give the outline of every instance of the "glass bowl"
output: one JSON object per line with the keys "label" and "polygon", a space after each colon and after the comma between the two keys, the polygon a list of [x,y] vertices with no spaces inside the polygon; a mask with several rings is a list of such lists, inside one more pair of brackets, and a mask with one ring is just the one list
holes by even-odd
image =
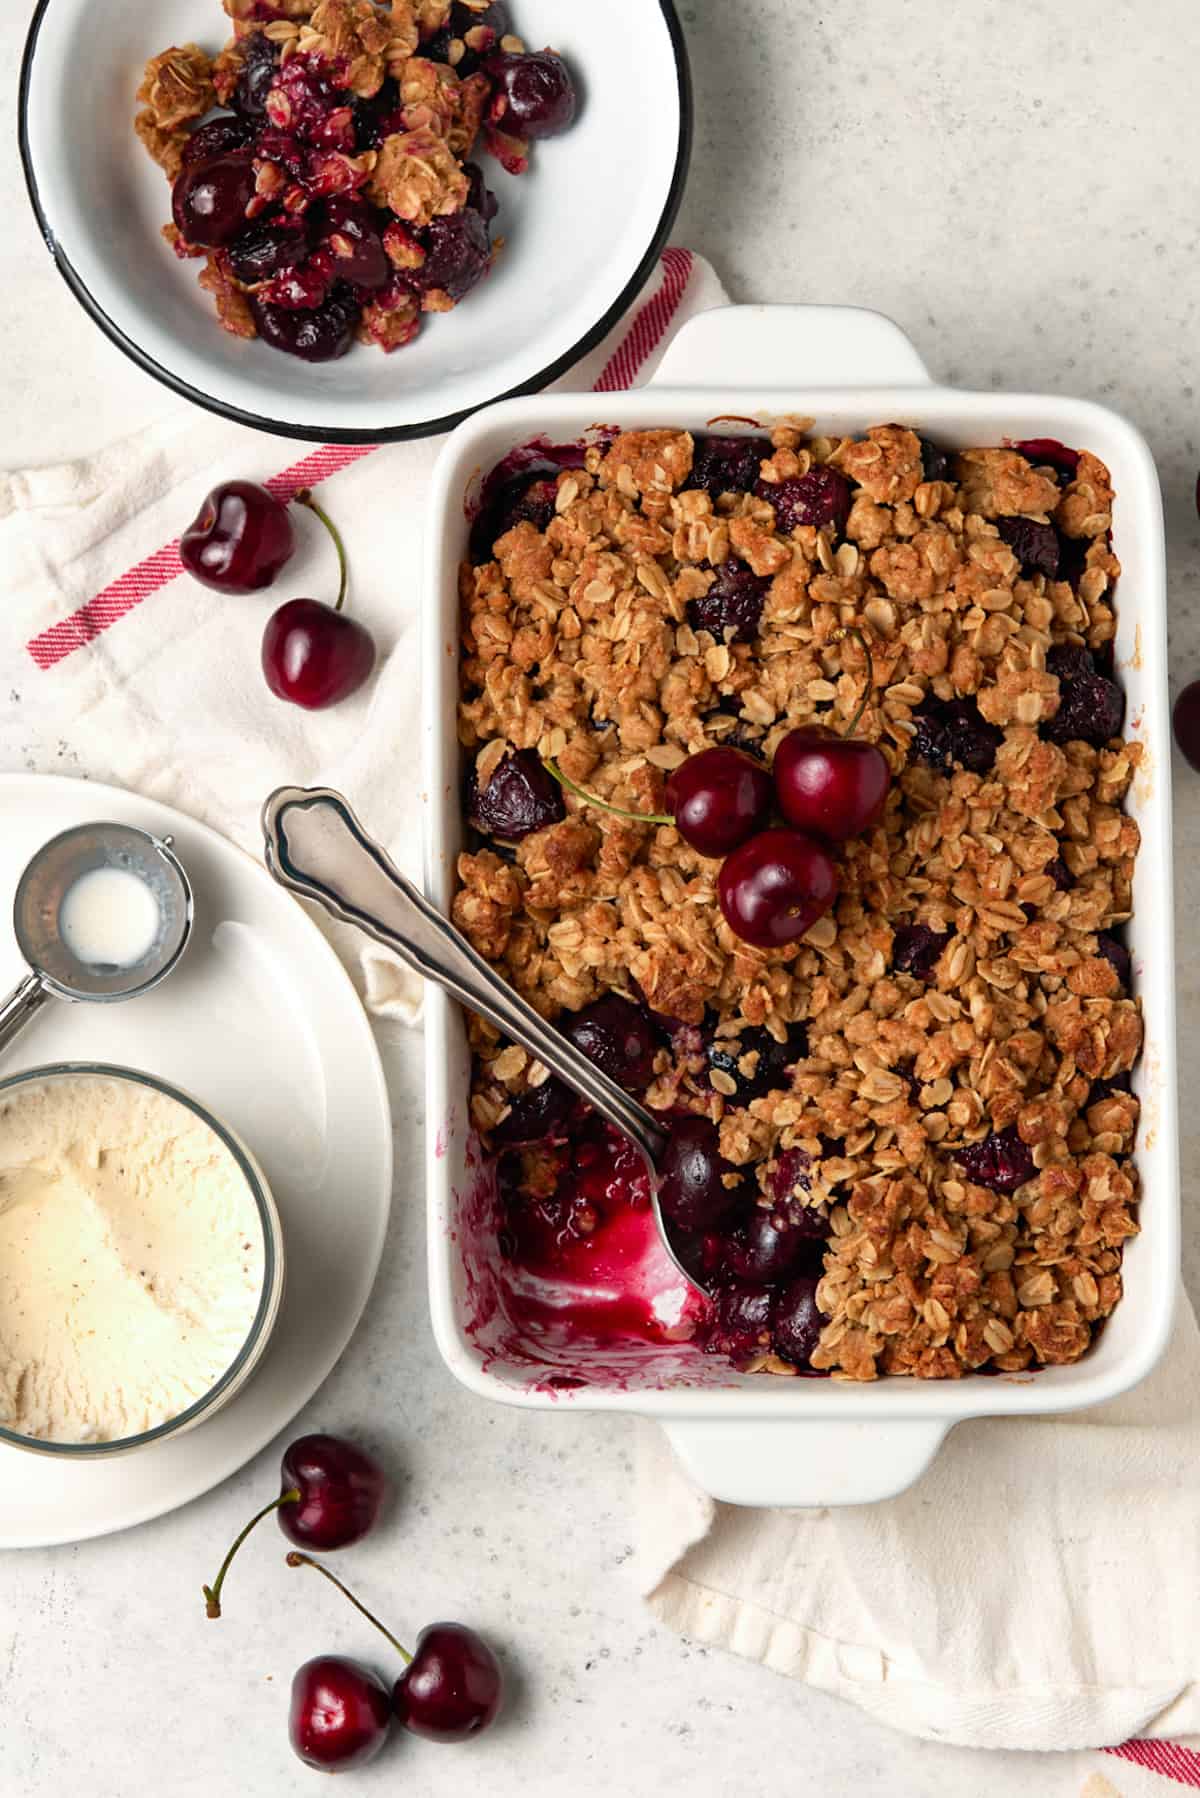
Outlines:
{"label": "glass bowl", "polygon": [[92,1460],[127,1454],[193,1429],[225,1406],[245,1384],[265,1351],[280,1310],[284,1286],[285,1260],[280,1217],[264,1172],[243,1141],[194,1097],[152,1074],[110,1064],[91,1062],[65,1062],[36,1066],[0,1081],[0,1099],[21,1086],[94,1076],[148,1088],[179,1103],[212,1131],[232,1156],[253,1199],[263,1234],[263,1280],[255,1317],[237,1355],[210,1389],[182,1412],[147,1431],[124,1438],[91,1442],[58,1442],[30,1436],[0,1426],[0,1442],[31,1452],[65,1459]]}

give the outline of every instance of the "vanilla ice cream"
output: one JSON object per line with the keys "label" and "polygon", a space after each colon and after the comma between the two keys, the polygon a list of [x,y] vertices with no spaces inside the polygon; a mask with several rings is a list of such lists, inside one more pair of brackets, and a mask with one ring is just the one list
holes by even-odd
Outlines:
{"label": "vanilla ice cream", "polygon": [[54,1443],[113,1441],[140,1434],[177,1416],[210,1391],[245,1345],[263,1293],[265,1262],[263,1230],[255,1198],[234,1156],[216,1132],[177,1099],[131,1080],[84,1072],[36,1079],[0,1092],[0,1426]]}

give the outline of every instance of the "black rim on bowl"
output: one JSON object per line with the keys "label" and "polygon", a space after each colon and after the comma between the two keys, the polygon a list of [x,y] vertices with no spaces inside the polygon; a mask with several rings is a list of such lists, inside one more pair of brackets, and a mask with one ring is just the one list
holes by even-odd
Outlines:
{"label": "black rim on bowl", "polygon": [[665,246],[682,199],[692,149],[693,105],[690,71],[684,37],[673,0],[658,0],[673,52],[679,93],[680,127],[671,182],[663,212],[646,251],[625,287],[597,323],[568,351],[526,381],[454,413],[421,422],[372,430],[311,427],[287,423],[241,409],[207,394],[180,379],[133,342],[102,309],[63,251],[43,208],[29,143],[28,109],[33,63],[42,24],[52,0],[38,0],[23,52],[18,93],[18,143],[27,191],[41,234],[63,280],[96,325],[135,365],[183,398],[230,421],[288,438],[343,444],[372,444],[408,440],[447,432],[483,406],[540,391],[572,367],[603,340],[647,280]]}

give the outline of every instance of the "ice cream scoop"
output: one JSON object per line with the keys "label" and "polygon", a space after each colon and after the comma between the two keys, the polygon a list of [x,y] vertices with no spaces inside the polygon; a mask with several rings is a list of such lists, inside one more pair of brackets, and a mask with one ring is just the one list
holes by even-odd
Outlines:
{"label": "ice cream scoop", "polygon": [[0,1007],[0,1053],[51,997],[74,1001],[111,1003],[133,998],[157,985],[175,967],[189,939],[193,912],[192,887],[168,837],[161,840],[140,829],[116,822],[97,822],[74,827],[49,840],[32,858],[17,885],[12,922],[18,946],[30,970]]}

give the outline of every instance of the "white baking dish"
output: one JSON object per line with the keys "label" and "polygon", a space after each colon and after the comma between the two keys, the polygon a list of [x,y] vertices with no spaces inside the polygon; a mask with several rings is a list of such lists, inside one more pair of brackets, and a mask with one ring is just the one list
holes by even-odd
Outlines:
{"label": "white baking dish", "polygon": [[1117,663],[1128,695],[1127,729],[1146,743],[1147,756],[1128,803],[1143,832],[1129,937],[1146,1024],[1146,1046],[1133,1084],[1143,1103],[1137,1158],[1143,1189],[1142,1234],[1126,1248],[1124,1299],[1083,1362],[1030,1374],[935,1383],[896,1378],[869,1385],[741,1375],[684,1345],[592,1359],[582,1350],[551,1362],[539,1348],[515,1342],[498,1307],[488,1176],[468,1127],[469,1060],[460,1012],[437,990],[428,995],[428,1201],[431,1308],[437,1344],[454,1375],[480,1396],[526,1406],[637,1412],[659,1420],[697,1483],[720,1500],[751,1505],[824,1505],[874,1501],[905,1489],[928,1464],[948,1430],[966,1417],[1064,1412],[1108,1400],[1142,1380],[1166,1346],[1179,1267],[1179,1235],[1164,543],[1159,485],[1146,442],[1124,419],[1094,404],[1062,398],[962,391],[936,386],[901,330],[878,314],[847,308],[746,306],[711,310],[682,329],[651,387],[618,396],[552,395],[505,402],[466,421],[448,440],[434,473],[427,548],[426,732],[428,892],[443,910],[450,905],[462,829],[460,763],[454,725],[458,642],[457,568],[465,548],[464,496],[479,476],[516,445],[542,434],[555,442],[573,441],[595,423],[701,429],[718,416],[813,415],[831,433],[898,419],[958,448],[1044,435],[1089,448],[1109,465],[1115,484],[1114,547],[1125,569],[1118,591]]}

